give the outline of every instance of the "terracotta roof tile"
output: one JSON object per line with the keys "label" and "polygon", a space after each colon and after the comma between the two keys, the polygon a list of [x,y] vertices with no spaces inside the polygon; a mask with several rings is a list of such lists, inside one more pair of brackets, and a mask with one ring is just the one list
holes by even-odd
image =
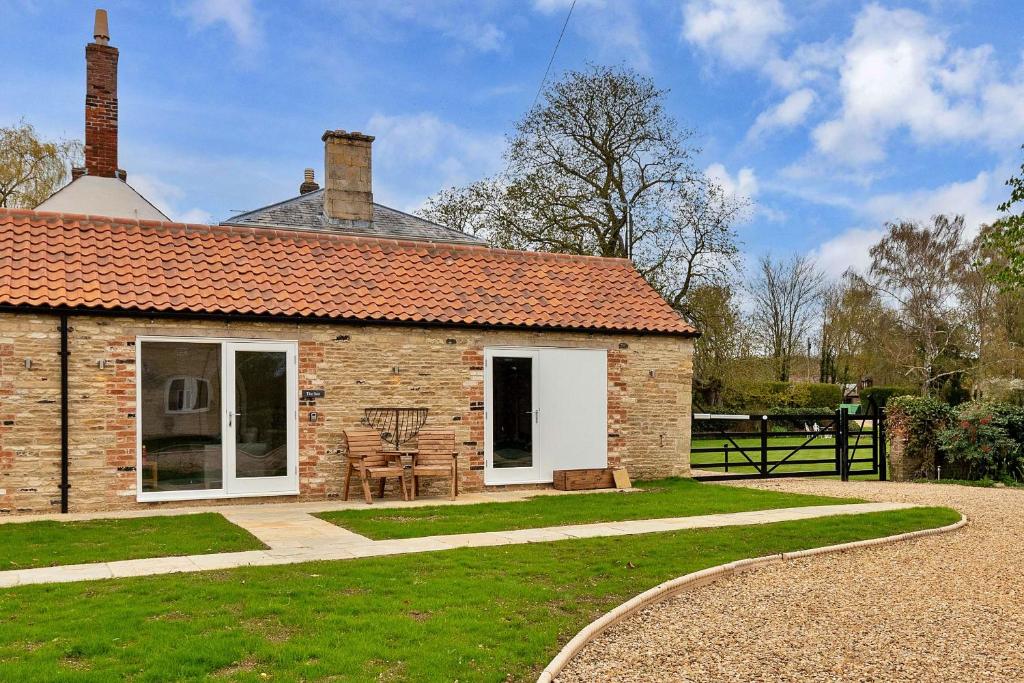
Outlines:
{"label": "terracotta roof tile", "polygon": [[503,250],[480,246],[392,240],[276,229],[182,224],[0,209],[0,304],[161,312],[230,313],[354,320],[372,320],[692,334],[697,332],[648,285],[627,260]]}

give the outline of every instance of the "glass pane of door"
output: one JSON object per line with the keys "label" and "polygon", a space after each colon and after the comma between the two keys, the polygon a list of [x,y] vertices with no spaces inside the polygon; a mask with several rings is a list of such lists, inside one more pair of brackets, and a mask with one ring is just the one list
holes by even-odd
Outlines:
{"label": "glass pane of door", "polygon": [[235,378],[235,402],[233,418],[235,422],[235,478],[280,477],[288,476],[288,392],[287,353],[283,351],[251,350],[236,350],[234,358]]}
{"label": "glass pane of door", "polygon": [[533,404],[533,357],[508,357],[494,356],[493,360],[492,377],[493,407],[492,427],[493,459],[492,466],[496,469],[533,467],[534,459],[534,426],[536,417]]}
{"label": "glass pane of door", "polygon": [[221,344],[215,343],[142,341],[140,351],[141,359],[140,380],[141,480],[144,493],[223,489],[221,375]]}

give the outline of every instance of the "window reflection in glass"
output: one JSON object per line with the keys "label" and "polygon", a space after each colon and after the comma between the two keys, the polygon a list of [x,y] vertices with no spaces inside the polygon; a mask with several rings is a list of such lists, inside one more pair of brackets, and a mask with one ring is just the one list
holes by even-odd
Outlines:
{"label": "window reflection in glass", "polygon": [[161,492],[223,488],[221,421],[221,345],[216,343],[158,342],[141,342],[140,386],[142,454],[142,491],[147,492]]}

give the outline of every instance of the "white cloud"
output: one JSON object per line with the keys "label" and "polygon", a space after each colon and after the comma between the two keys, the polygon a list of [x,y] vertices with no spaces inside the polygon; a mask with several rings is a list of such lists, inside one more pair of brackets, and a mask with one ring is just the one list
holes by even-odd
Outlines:
{"label": "white cloud", "polygon": [[175,221],[185,223],[197,223],[208,224],[213,222],[213,216],[207,211],[197,207],[185,209],[180,206],[180,202],[185,196],[185,192],[175,185],[163,181],[153,176],[141,173],[133,173],[128,180],[129,185],[162,212]]}
{"label": "white cloud", "polygon": [[[591,46],[591,58],[599,62],[618,62],[625,61],[638,70],[650,71],[651,62],[647,47],[648,40],[634,3],[617,0],[576,0],[568,30],[583,37]],[[540,13],[564,18],[573,0],[534,0],[533,8]]]}
{"label": "white cloud", "polygon": [[999,215],[996,207],[1005,197],[1005,190],[1002,179],[1006,175],[997,171],[983,171],[971,180],[946,184],[936,188],[883,194],[873,197],[863,204],[863,213],[879,222],[905,220],[927,221],[936,214],[964,215],[968,238],[975,236],[981,224],[990,223]]}
{"label": "white cloud", "polygon": [[[567,12],[570,7],[574,4],[573,0],[533,0],[533,8],[543,13],[548,14],[559,12]],[[579,7],[590,4],[594,4],[601,0],[576,0],[575,5]]]}
{"label": "white cloud", "polygon": [[502,50],[507,35],[493,23],[487,22],[483,23],[464,23],[446,31],[446,35],[454,38],[480,52],[496,52]]}
{"label": "white cloud", "polygon": [[256,18],[252,0],[190,0],[180,7],[180,14],[189,20],[194,30],[201,31],[221,24],[229,31],[240,46],[247,48],[257,47],[262,38],[262,30]]}
{"label": "white cloud", "polygon": [[380,188],[384,197],[391,196],[395,202],[407,209],[416,208],[425,197],[444,186],[468,182],[493,173],[499,168],[505,144],[503,136],[470,131],[442,119],[432,113],[423,113],[391,116],[379,113],[372,116],[365,130],[376,137],[374,144],[375,192]]}
{"label": "white cloud", "polygon": [[819,152],[854,165],[880,161],[886,157],[886,143],[893,132],[906,129],[917,144],[931,144],[935,142],[977,140],[999,147],[1024,136],[1024,81],[1018,73],[1011,82],[999,83],[995,78],[998,72],[990,45],[967,50],[949,48],[946,35],[934,28],[925,16],[910,10],[890,10],[871,4],[858,15],[852,35],[845,45],[840,75],[841,108],[835,117],[817,126],[811,134]]}
{"label": "white cloud", "polygon": [[824,272],[830,276],[838,278],[850,267],[863,273],[870,265],[869,249],[883,237],[884,231],[880,229],[853,228],[823,243],[810,254]]}
{"label": "white cloud", "polygon": [[996,206],[1005,196],[1005,189],[1000,179],[1009,171],[981,171],[975,178],[966,181],[949,183],[935,188],[881,194],[869,198],[851,207],[864,219],[878,226],[874,228],[859,227],[848,230],[825,242],[811,253],[824,270],[835,277],[851,267],[862,272],[870,266],[869,249],[884,236],[883,223],[911,220],[927,223],[937,214],[965,216],[966,238],[973,238],[982,224],[990,222],[998,216]]}
{"label": "white cloud", "polygon": [[499,52],[506,48],[507,34],[492,18],[496,14],[494,6],[484,3],[469,4],[452,0],[435,0],[431,2],[409,2],[405,0],[375,0],[371,2],[358,3],[358,8],[349,7],[347,3],[333,3],[329,6],[334,9],[340,21],[358,24],[360,32],[374,34],[385,40],[395,41],[401,33],[402,24],[406,24],[436,32],[448,39],[456,53],[473,52]]}
{"label": "white cloud", "polygon": [[753,139],[770,130],[791,128],[804,122],[816,99],[816,94],[812,90],[805,88],[791,93],[780,103],[762,112],[748,132],[748,139]]}
{"label": "white cloud", "polygon": [[789,22],[780,0],[690,0],[684,4],[682,36],[685,40],[714,55],[733,66],[758,66],[776,55],[775,38],[788,30]]}
{"label": "white cloud", "polygon": [[787,90],[793,90],[814,83],[827,83],[831,86],[835,78],[835,73],[842,62],[842,52],[839,46],[831,41],[799,44],[788,57],[774,56],[767,59],[762,63],[763,72],[778,86]]}
{"label": "white cloud", "polygon": [[713,163],[706,168],[705,174],[720,185],[726,194],[746,198],[753,198],[759,193],[759,184],[753,169],[746,167],[740,169],[735,176],[730,175],[724,165],[720,163]]}

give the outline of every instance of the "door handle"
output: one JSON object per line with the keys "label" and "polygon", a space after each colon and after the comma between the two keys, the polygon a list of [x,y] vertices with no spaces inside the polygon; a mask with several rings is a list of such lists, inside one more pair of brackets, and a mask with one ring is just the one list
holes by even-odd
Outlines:
{"label": "door handle", "polygon": [[228,427],[231,427],[233,423],[233,418],[237,416],[241,416],[243,414],[241,413],[237,413],[229,410],[228,413]]}

